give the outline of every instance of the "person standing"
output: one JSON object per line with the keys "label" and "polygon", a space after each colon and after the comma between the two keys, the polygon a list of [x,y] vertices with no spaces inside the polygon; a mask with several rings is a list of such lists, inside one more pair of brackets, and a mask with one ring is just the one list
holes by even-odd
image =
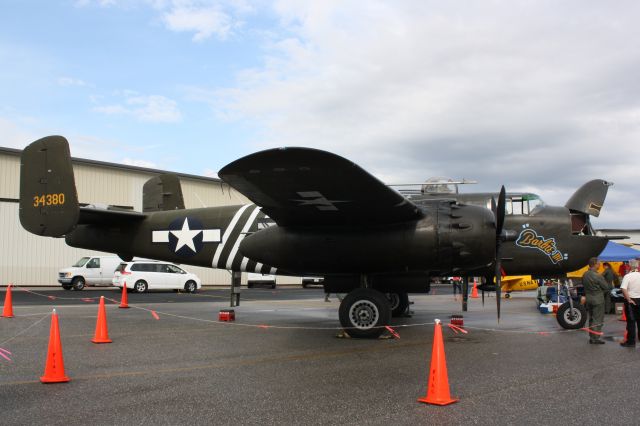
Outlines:
{"label": "person standing", "polygon": [[596,257],[589,259],[589,269],[583,274],[582,281],[586,298],[586,305],[589,316],[589,325],[590,335],[589,344],[602,344],[606,343],[601,338],[601,332],[604,320],[605,295],[609,290],[609,285],[602,276],[598,273],[599,263]]}
{"label": "person standing", "polygon": [[[611,291],[615,286],[616,280],[619,284],[619,279],[617,275],[613,270],[611,266],[608,262],[603,262],[604,271],[602,272],[602,276],[609,285]],[[611,299],[611,293],[610,291],[605,294],[605,314],[610,314],[615,313],[615,307]]]}
{"label": "person standing", "polygon": [[462,278],[460,277],[452,277],[451,280],[453,288],[453,295],[455,300],[459,300],[457,298],[457,294],[460,294],[462,297],[462,288],[461,284]]}
{"label": "person standing", "polygon": [[624,277],[630,270],[630,266],[628,262],[627,261],[623,261],[619,268],[618,274],[620,277]]}
{"label": "person standing", "polygon": [[625,341],[621,343],[621,346],[628,347],[635,347],[636,341],[636,336],[640,336],[640,272],[638,272],[638,261],[631,261],[631,272],[627,273],[622,280],[621,289],[625,299],[624,307],[627,321],[627,337]]}

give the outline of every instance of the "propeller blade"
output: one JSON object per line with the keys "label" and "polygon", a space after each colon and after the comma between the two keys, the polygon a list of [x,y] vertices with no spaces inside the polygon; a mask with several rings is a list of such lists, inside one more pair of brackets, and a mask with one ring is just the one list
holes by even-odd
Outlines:
{"label": "propeller blade", "polygon": [[466,312],[468,309],[468,300],[469,280],[467,276],[464,276],[462,280],[462,310]]}
{"label": "propeller blade", "polygon": [[501,309],[501,278],[502,276],[501,271],[500,248],[500,243],[498,243],[496,254],[495,271],[496,296],[497,320],[499,324],[500,319]]}
{"label": "propeller blade", "polygon": [[500,237],[504,223],[505,216],[506,198],[506,191],[504,185],[501,188],[498,200],[496,214],[496,233],[497,237]]}
{"label": "propeller blade", "polygon": [[[501,311],[501,280],[502,276],[501,271],[502,271],[501,264],[501,245],[503,241],[503,227],[505,219],[506,209],[506,191],[503,184],[500,191],[495,212],[496,224],[496,252],[494,276],[496,288],[496,297],[497,319],[499,324]],[[493,206],[493,200],[492,202],[492,208]]]}

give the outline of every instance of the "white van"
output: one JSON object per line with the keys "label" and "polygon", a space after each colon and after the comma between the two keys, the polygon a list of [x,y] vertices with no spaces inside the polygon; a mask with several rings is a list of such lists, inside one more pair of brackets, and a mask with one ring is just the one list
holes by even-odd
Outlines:
{"label": "white van", "polygon": [[65,290],[82,290],[86,286],[111,286],[115,270],[122,261],[118,256],[89,256],[80,258],[71,268],[65,268],[60,270],[58,276],[58,281]]}
{"label": "white van", "polygon": [[276,288],[276,276],[271,274],[248,273],[247,282],[247,287],[252,288],[256,286],[265,286],[270,287],[274,289]]}

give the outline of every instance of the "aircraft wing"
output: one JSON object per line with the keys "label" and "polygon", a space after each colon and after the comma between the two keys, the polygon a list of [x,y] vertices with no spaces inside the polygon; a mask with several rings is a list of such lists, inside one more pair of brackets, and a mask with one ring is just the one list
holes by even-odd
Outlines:
{"label": "aircraft wing", "polygon": [[417,206],[352,162],[332,153],[310,148],[281,148],[263,151],[244,157],[229,164],[219,171],[220,178],[255,203],[280,226],[293,226],[354,225],[358,226],[396,223],[420,218],[421,213]]}

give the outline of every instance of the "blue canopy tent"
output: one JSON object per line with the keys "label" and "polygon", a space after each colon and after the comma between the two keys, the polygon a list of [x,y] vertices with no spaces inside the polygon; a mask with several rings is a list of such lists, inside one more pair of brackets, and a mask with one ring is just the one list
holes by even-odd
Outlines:
{"label": "blue canopy tent", "polygon": [[627,261],[640,258],[640,251],[628,247],[611,241],[609,241],[604,249],[598,257],[599,260],[604,261]]}

